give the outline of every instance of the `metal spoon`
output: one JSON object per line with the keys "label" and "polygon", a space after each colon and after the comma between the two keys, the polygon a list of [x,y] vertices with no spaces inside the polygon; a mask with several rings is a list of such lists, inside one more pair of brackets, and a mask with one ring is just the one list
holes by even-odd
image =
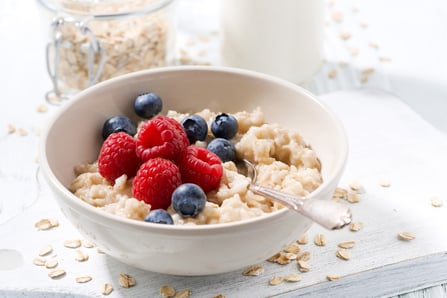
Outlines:
{"label": "metal spoon", "polygon": [[246,159],[244,159],[236,163],[239,172],[251,179],[250,190],[258,194],[266,197],[278,202],[295,211],[305,216],[324,227],[331,230],[340,229],[352,222],[352,214],[350,208],[345,204],[329,200],[318,199],[301,197],[289,194],[256,184],[257,173],[254,165]]}

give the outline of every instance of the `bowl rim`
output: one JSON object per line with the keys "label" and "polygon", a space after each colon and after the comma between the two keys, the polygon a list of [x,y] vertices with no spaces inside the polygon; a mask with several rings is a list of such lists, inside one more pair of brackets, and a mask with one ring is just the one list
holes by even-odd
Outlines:
{"label": "bowl rim", "polygon": [[339,158],[335,165],[334,173],[329,179],[325,179],[320,186],[307,196],[308,198],[317,196],[330,184],[339,179],[347,163],[348,151],[348,142],[346,132],[341,121],[329,107],[308,90],[296,84],[280,78],[266,74],[250,70],[232,67],[218,66],[195,66],[171,66],[142,70],[118,76],[98,83],[81,91],[70,99],[63,103],[55,113],[48,119],[40,139],[39,150],[39,163],[47,182],[57,190],[59,194],[52,193],[53,196],[61,196],[65,198],[55,198],[58,200],[64,200],[73,207],[84,210],[100,219],[140,229],[156,231],[161,232],[161,231],[182,232],[221,231],[233,228],[256,225],[260,222],[269,221],[275,221],[289,213],[296,212],[285,207],[277,211],[252,218],[233,222],[201,225],[194,225],[190,224],[182,225],[170,225],[152,224],[142,221],[126,218],[106,212],[79,199],[62,184],[52,171],[47,160],[46,149],[47,139],[53,125],[59,118],[63,117],[65,111],[78,103],[78,99],[82,98],[87,94],[114,84],[119,81],[132,79],[155,74],[166,74],[176,72],[214,72],[230,74],[235,74],[254,78],[258,80],[265,80],[273,83],[296,91],[303,94],[320,106],[332,120],[340,134],[340,147],[343,154]]}

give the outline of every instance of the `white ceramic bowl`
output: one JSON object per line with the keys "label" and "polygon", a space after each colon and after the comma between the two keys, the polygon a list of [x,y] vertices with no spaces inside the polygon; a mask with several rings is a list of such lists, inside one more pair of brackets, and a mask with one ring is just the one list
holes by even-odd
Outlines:
{"label": "white ceramic bowl", "polygon": [[208,67],[173,67],[145,71],[129,74],[100,83],[80,93],[61,107],[43,135],[40,153],[41,168],[64,214],[83,236],[95,243],[111,256],[125,263],[150,271],[179,275],[205,275],[233,271],[265,260],[302,235],[311,225],[311,221],[296,213],[286,209],[258,218],[235,223],[193,226],[157,225],[118,217],[91,206],[74,196],[67,188],[75,177],[73,170],[75,165],[96,159],[101,145],[100,128],[107,117],[118,114],[133,115],[132,101],[140,93],[150,90],[160,95],[164,103],[164,110],[173,109],[180,111],[196,111],[206,108],[217,111],[235,112],[245,110],[250,111],[260,106],[266,115],[266,121],[279,123],[299,131],[304,138],[314,148],[322,163],[322,172],[324,183],[310,195],[326,200],[330,198],[343,171],[347,156],[347,140],[341,124],[335,115],[310,93],[294,84],[262,74],[236,69]]}

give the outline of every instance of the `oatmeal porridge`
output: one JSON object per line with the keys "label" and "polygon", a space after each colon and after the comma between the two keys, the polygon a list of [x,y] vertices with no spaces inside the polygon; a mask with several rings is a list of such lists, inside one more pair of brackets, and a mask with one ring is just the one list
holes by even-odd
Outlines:
{"label": "oatmeal porridge", "polygon": [[[246,159],[254,163],[257,169],[257,183],[272,188],[296,195],[305,196],[316,189],[322,183],[321,166],[316,154],[297,132],[274,123],[265,123],[263,113],[259,108],[249,112],[244,111],[233,114],[238,123],[237,135],[232,139],[238,159]],[[244,220],[264,215],[285,208],[280,204],[272,201],[249,190],[250,179],[238,173],[235,163],[231,161],[223,162],[223,172],[218,188],[206,194],[207,198],[204,208],[196,217],[182,217],[170,205],[166,210],[172,217],[174,224],[185,224],[196,225],[225,223]],[[136,220],[143,220],[151,209],[150,205],[132,196],[132,179],[123,174],[112,183],[102,177],[98,170],[98,162],[91,163],[78,165],[75,169],[76,177],[69,188],[77,197],[89,204],[110,213]],[[197,114],[210,123],[218,114],[208,110],[203,110]],[[178,121],[189,115],[170,111],[167,116]],[[198,141],[194,144],[199,147],[206,147],[206,141]]]}

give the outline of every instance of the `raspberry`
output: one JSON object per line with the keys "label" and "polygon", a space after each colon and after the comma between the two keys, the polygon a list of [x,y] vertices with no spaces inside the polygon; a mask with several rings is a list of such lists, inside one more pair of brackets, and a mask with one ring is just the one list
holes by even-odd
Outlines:
{"label": "raspberry", "polygon": [[134,138],[124,132],[111,133],[104,142],[101,148],[98,159],[98,165],[99,173],[112,184],[119,177],[124,174],[129,178],[133,177],[136,173],[141,163],[140,159],[137,156],[135,150],[136,146]]}
{"label": "raspberry", "polygon": [[142,160],[146,161],[152,158],[160,157],[172,160],[189,145],[189,141],[185,132],[181,124],[174,119],[165,116],[159,115],[148,121],[140,128],[136,142],[136,153]]}
{"label": "raspberry", "polygon": [[155,158],[149,160],[142,164],[133,181],[132,192],[134,197],[151,205],[151,210],[162,209],[166,210],[171,205],[171,196],[174,191],[181,183],[181,177],[179,169],[174,163],[166,159],[159,158]]}
{"label": "raspberry", "polygon": [[204,192],[208,192],[217,189],[219,186],[221,178],[223,174],[223,167],[220,158],[209,150],[192,145],[189,145],[182,153],[178,161],[183,183],[193,183],[198,185],[202,188]]}

